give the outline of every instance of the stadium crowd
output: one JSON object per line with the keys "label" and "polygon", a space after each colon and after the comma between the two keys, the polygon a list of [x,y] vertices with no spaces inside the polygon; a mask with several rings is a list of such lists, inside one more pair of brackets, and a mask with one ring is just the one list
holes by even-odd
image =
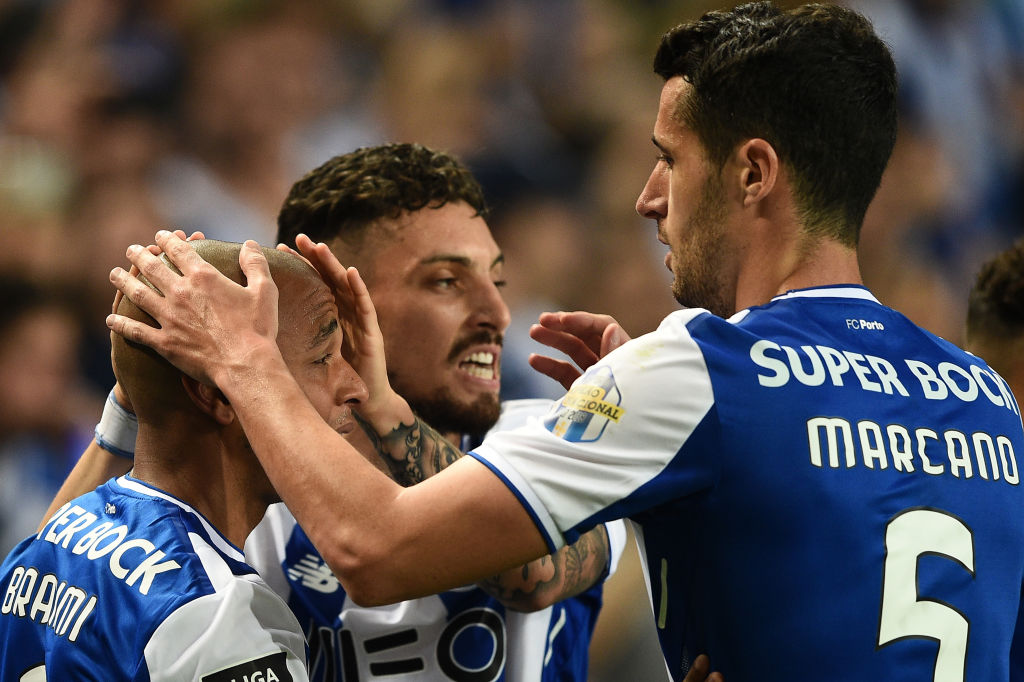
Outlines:
{"label": "stadium crowd", "polygon": [[[653,161],[650,134],[659,81],[649,64],[660,29],[724,4],[707,0],[430,0],[257,0],[206,0],[184,3],[155,0],[0,0],[0,392],[0,548],[5,553],[35,527],[52,494],[89,438],[112,380],[106,315],[112,297],[107,275],[131,242],[147,243],[158,226],[202,231],[212,239],[273,241],[277,209],[289,187],[302,173],[340,152],[389,141],[415,141],[455,153],[480,177],[493,211],[490,222],[506,257],[507,299],[513,314],[503,361],[503,397],[560,396],[560,386],[528,369],[528,327],[542,310],[583,309],[609,313],[634,335],[651,330],[675,306],[654,230],[633,208]],[[1024,7],[1018,0],[850,0],[869,16],[893,50],[901,78],[901,125],[895,153],[864,226],[864,282],[885,302],[948,340],[961,344],[968,289],[980,263],[1024,233]],[[616,666],[636,666],[637,650],[620,640],[616,646],[595,646],[595,678],[616,679]],[[621,605],[609,594],[608,619],[648,625],[630,590]]]}

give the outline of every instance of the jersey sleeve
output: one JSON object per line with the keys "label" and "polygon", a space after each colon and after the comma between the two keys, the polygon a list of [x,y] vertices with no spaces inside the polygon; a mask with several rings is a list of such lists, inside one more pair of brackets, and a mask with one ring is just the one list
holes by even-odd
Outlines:
{"label": "jersey sleeve", "polygon": [[689,460],[682,448],[714,408],[713,393],[704,357],[686,326],[703,311],[680,311],[669,316],[655,332],[630,341],[587,370],[543,417],[529,419],[523,427],[491,434],[470,454],[485,464],[508,485],[533,518],[552,550],[575,540],[584,531],[602,521],[616,519],[710,485],[714,472]]}
{"label": "jersey sleeve", "polygon": [[609,555],[607,576],[611,576],[617,570],[617,566],[622,556],[626,543],[628,537],[625,523],[622,519],[614,519],[605,523],[605,527],[608,535],[609,543]]}
{"label": "jersey sleeve", "polygon": [[[541,398],[539,399],[517,399],[503,402],[499,419],[492,428],[490,433],[506,431],[521,427],[529,423],[531,419],[540,419],[559,404],[555,401]],[[609,551],[607,575],[614,574],[626,543],[627,535],[625,524],[620,520],[610,520],[605,526],[609,541]]]}
{"label": "jersey sleeve", "polygon": [[286,546],[296,527],[296,522],[293,516],[283,503],[278,502],[269,506],[264,517],[247,538],[244,545],[244,553],[246,562],[255,569],[268,585],[287,602],[290,595],[291,588],[284,570],[284,563],[287,557]]}
{"label": "jersey sleeve", "polygon": [[296,620],[283,601],[258,579],[243,576],[235,579],[226,587],[188,602],[171,613],[156,630],[145,648],[144,659],[151,682],[228,682],[246,679],[276,679],[282,682],[308,682],[305,641]]}

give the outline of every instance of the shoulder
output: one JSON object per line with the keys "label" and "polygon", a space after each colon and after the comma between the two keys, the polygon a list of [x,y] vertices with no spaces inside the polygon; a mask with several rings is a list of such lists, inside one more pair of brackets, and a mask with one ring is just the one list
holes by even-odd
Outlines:
{"label": "shoulder", "polygon": [[284,602],[256,575],[232,575],[219,581],[216,591],[199,596],[182,604],[164,618],[148,641],[144,653],[145,661],[154,682],[165,679],[202,679],[206,680],[261,679],[252,675],[260,672],[263,679],[305,679],[306,645],[299,624]]}
{"label": "shoulder", "polygon": [[520,399],[504,401],[501,404],[501,412],[498,420],[488,433],[491,433],[514,429],[527,423],[531,418],[544,416],[558,401],[542,398],[536,399]]}

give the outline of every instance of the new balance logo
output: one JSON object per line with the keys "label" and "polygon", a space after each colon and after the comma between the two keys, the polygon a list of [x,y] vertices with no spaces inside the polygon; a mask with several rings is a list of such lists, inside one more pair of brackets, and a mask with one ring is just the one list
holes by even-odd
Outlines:
{"label": "new balance logo", "polygon": [[287,574],[290,580],[297,582],[303,587],[327,594],[335,592],[340,588],[339,582],[322,558],[313,554],[306,554],[300,561],[287,569]]}

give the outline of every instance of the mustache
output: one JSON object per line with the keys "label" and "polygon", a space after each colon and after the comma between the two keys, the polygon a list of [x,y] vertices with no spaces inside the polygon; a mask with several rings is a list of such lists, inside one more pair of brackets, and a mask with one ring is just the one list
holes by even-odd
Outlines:
{"label": "mustache", "polygon": [[503,335],[497,332],[484,330],[481,330],[472,334],[457,341],[450,352],[448,358],[449,361],[456,361],[472,346],[484,344],[501,346],[503,343]]}

